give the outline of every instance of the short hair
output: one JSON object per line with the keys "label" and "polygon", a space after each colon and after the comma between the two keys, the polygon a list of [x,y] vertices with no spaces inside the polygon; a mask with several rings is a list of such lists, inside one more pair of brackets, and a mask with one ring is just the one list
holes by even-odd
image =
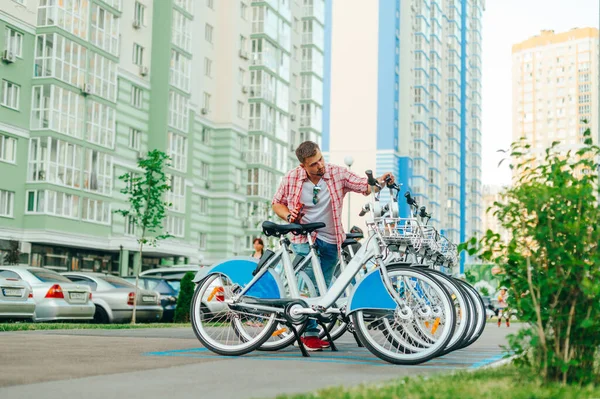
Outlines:
{"label": "short hair", "polygon": [[305,164],[304,163],[306,159],[316,155],[317,151],[321,150],[316,142],[309,141],[305,141],[298,146],[295,152],[297,158],[301,164]]}

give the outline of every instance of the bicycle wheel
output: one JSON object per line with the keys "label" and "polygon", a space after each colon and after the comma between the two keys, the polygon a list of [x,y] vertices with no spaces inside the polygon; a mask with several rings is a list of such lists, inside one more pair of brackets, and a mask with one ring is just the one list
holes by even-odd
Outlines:
{"label": "bicycle wheel", "polygon": [[486,325],[486,312],[485,305],[481,297],[475,288],[474,288],[469,284],[461,280],[457,280],[470,296],[474,306],[475,310],[474,314],[476,319],[474,324],[475,324],[474,330],[471,335],[465,338],[465,343],[459,347],[461,348],[465,348],[475,342],[480,337],[484,330]]}
{"label": "bicycle wheel", "polygon": [[448,345],[448,347],[441,352],[440,356],[448,353],[458,348],[463,344],[466,337],[470,337],[475,326],[473,314],[474,310],[472,306],[471,299],[469,295],[460,284],[450,277],[437,270],[427,269],[428,273],[441,282],[449,293],[452,300],[456,314],[456,327],[453,336]]}
{"label": "bicycle wheel", "polygon": [[[237,310],[226,302],[232,298],[232,282],[227,276],[214,274],[209,276],[200,282],[196,288],[192,301],[190,311],[190,317],[195,335],[206,348],[220,355],[235,356],[249,353],[261,345],[274,331],[276,327],[276,313],[247,308]],[[238,334],[240,330],[245,331],[243,335]],[[212,310],[207,304],[213,304]]]}
{"label": "bicycle wheel", "polygon": [[[417,364],[432,359],[445,349],[452,338],[456,323],[454,306],[449,294],[442,284],[423,270],[402,266],[388,265],[387,269],[388,275],[398,295],[404,302],[404,306],[398,306],[392,310],[373,310],[365,309],[356,311],[352,315],[352,320],[360,340],[367,349],[380,358],[393,364]],[[383,323],[385,328],[379,327]]]}

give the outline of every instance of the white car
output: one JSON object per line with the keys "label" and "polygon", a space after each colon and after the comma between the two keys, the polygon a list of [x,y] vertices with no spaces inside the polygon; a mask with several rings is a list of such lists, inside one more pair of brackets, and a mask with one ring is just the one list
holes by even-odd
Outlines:
{"label": "white car", "polygon": [[14,278],[24,280],[30,284],[33,290],[33,298],[36,305],[34,315],[34,321],[67,320],[92,320],[95,312],[95,307],[92,301],[92,293],[89,286],[76,284],[67,278],[49,269],[27,266],[0,266],[0,272],[5,277]]}
{"label": "white car", "polygon": [[19,278],[15,278],[12,272],[0,271],[0,319],[6,319],[13,320],[18,319],[33,320],[36,305],[33,296],[31,285],[25,281]]}

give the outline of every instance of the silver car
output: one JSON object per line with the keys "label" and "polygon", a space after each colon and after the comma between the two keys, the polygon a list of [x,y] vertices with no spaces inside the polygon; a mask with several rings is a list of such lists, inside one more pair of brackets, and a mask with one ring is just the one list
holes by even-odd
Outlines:
{"label": "silver car", "polygon": [[32,289],[29,283],[14,276],[15,273],[8,271],[0,271],[0,319],[12,319],[10,320],[21,319],[32,320],[34,316],[35,306]]}
{"label": "silver car", "polygon": [[[120,277],[100,273],[86,272],[64,272],[62,275],[79,284],[89,286],[93,293],[92,299],[96,309],[94,316],[94,321],[98,323],[127,323],[131,322],[133,313],[133,307],[135,296],[135,286]],[[136,309],[136,321],[143,322],[157,322],[162,318],[163,310],[160,300],[160,296],[158,292],[148,290],[138,289],[138,293]]]}
{"label": "silver car", "polygon": [[[27,266],[0,266],[0,271],[6,277],[19,278],[29,283],[33,290],[33,298],[36,305],[34,315],[34,321],[67,320],[92,320],[95,312],[95,307],[91,300],[92,293],[88,286],[76,284],[67,278],[49,269]],[[15,273],[12,276],[9,272]]]}
{"label": "silver car", "polygon": [[[193,272],[195,275],[198,271],[203,270],[201,266],[193,265],[179,265],[177,266],[173,266],[147,270],[140,273],[140,277],[161,277],[167,281],[177,292],[179,296],[180,283],[184,275],[188,272]],[[210,289],[206,290],[201,305],[204,309],[205,314],[209,312],[213,316],[217,315],[226,311],[227,307],[224,301],[224,289],[222,286],[221,279],[217,277],[211,284]]]}

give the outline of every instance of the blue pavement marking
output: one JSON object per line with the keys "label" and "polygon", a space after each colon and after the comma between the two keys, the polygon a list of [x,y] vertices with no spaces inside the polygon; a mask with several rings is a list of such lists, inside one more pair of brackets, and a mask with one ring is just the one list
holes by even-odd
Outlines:
{"label": "blue pavement marking", "polygon": [[[297,361],[319,363],[331,363],[351,365],[365,365],[383,367],[396,367],[398,366],[383,361],[374,356],[367,350],[363,348],[353,348],[349,351],[344,349],[337,352],[328,351],[313,353],[307,358],[301,356],[299,350],[284,350],[272,355],[254,353],[241,356],[220,356],[210,352],[205,348],[191,348],[186,349],[152,352],[143,353],[144,356],[155,356],[162,357],[166,356],[225,360],[233,358],[238,359],[281,361]],[[476,369],[502,359],[505,355],[498,351],[489,351],[473,353],[456,352],[431,360],[421,365],[409,366],[416,368],[454,369],[467,367]]]}

